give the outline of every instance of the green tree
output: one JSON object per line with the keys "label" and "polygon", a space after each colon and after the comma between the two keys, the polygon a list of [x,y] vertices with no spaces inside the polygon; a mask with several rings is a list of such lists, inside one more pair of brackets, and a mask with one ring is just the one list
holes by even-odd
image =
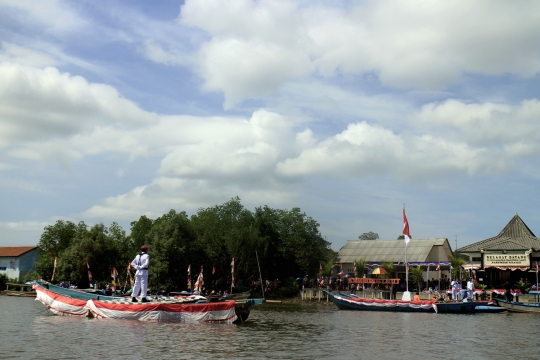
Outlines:
{"label": "green tree", "polygon": [[424,281],[423,280],[423,271],[421,267],[419,266],[412,266],[411,269],[410,273],[412,281],[417,284],[418,293],[419,291],[420,293],[420,282]]}
{"label": "green tree", "polygon": [[381,266],[385,270],[387,274],[384,275],[384,278],[393,278],[394,274],[394,262],[392,261],[388,262],[383,262]]}
{"label": "green tree", "polygon": [[358,277],[363,277],[366,272],[365,271],[366,260],[362,258],[363,259],[357,259],[356,261],[356,265],[357,269]]}
{"label": "green tree", "polygon": [[156,290],[160,289],[173,290],[182,290],[187,288],[187,268],[191,264],[193,277],[198,273],[198,266],[203,265],[205,256],[197,242],[196,235],[190,220],[185,212],[177,213],[172,209],[170,212],[155,220],[151,230],[147,233],[147,239],[149,243],[150,266],[149,277],[149,287]]}
{"label": "green tree", "polygon": [[379,239],[379,235],[378,234],[371,231],[369,232],[364,233],[358,237],[360,238],[358,239],[363,240],[375,240]]}
{"label": "green tree", "polygon": [[455,256],[449,256],[449,260],[451,265],[453,269],[452,276],[452,278],[458,278],[460,274],[460,267],[466,263],[465,257],[464,259],[461,255],[457,255]]}

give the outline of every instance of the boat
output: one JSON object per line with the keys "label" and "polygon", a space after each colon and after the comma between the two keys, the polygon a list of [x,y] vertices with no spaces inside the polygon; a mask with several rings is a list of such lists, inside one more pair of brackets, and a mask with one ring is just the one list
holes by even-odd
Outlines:
{"label": "boat", "polygon": [[428,312],[432,313],[437,312],[437,303],[430,301],[410,301],[394,300],[372,299],[363,298],[350,294],[337,294],[324,290],[332,302],[341,310],[382,311],[407,312]]}
{"label": "boat", "polygon": [[147,297],[148,302],[132,302],[130,296],[121,298],[96,294],[64,288],[44,282],[34,281],[33,287],[37,294],[36,299],[41,302],[53,313],[59,315],[90,317],[110,319],[126,319],[144,321],[204,322],[217,323],[242,323],[247,320],[252,306],[262,304],[263,299],[255,299],[220,301],[210,302],[205,298],[197,295],[181,296],[173,296]]}
{"label": "boat", "polygon": [[[434,301],[430,300],[412,301],[395,300],[373,299],[362,298],[353,294],[346,294],[342,293],[336,294],[325,290],[325,292],[338,308],[342,310],[380,311],[407,312],[449,313],[464,313],[487,312],[500,312],[505,310],[496,306],[495,302],[487,301],[469,301],[465,302],[453,301]],[[475,310],[479,307],[478,311]]]}
{"label": "boat", "polygon": [[34,298],[36,297],[36,293],[32,288],[32,284],[7,283],[6,285],[6,289],[3,293],[8,296],[28,297],[32,297]]}
{"label": "boat", "polygon": [[528,293],[533,295],[533,302],[531,303],[518,302],[510,301],[506,299],[496,298],[497,304],[502,307],[511,312],[536,313],[540,313],[540,291],[534,290]]}

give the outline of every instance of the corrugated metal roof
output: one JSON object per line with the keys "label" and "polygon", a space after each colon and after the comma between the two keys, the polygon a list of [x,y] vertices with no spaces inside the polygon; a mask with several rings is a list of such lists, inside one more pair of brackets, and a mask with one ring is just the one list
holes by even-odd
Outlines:
{"label": "corrugated metal roof", "polygon": [[536,250],[540,249],[540,238],[536,238],[534,234],[516,213],[509,222],[497,236],[462,247],[456,250],[458,252],[462,252],[488,250],[515,250],[532,249]]}
{"label": "corrugated metal roof", "polygon": [[[357,260],[363,259],[367,261],[380,262],[405,262],[405,245],[404,240],[349,240],[341,249],[338,254],[339,261],[343,263],[351,263]],[[412,239],[407,246],[407,261],[412,262],[425,262],[433,247],[434,246],[441,246],[448,240],[445,238],[431,238],[429,239]]]}
{"label": "corrugated metal roof", "polygon": [[0,257],[17,257],[22,255],[27,252],[37,248],[36,246],[21,246],[17,247],[0,247]]}

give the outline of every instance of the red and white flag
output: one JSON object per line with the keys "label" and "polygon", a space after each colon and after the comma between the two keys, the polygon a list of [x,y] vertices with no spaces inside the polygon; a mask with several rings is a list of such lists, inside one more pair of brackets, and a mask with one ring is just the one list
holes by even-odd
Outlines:
{"label": "red and white flag", "polygon": [[436,269],[436,270],[440,270],[440,262],[438,262]]}
{"label": "red and white flag", "polygon": [[536,270],[537,274],[539,271],[538,261],[537,263],[536,261]]}
{"label": "red and white flag", "polygon": [[405,208],[404,206],[403,211],[404,226],[403,233],[406,246],[410,240],[411,237],[409,228],[409,224],[406,215]]}

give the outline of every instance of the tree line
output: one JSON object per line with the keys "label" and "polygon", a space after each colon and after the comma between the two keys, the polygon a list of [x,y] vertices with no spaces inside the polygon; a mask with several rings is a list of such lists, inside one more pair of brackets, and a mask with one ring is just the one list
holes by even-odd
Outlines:
{"label": "tree line", "polygon": [[91,270],[93,279],[102,283],[111,281],[111,269],[116,268],[122,283],[127,277],[128,265],[144,244],[149,246],[150,263],[149,274],[149,289],[187,290],[187,268],[191,265],[191,279],[195,278],[202,267],[206,284],[211,279],[222,289],[231,285],[231,258],[235,259],[235,280],[247,283],[250,278],[259,279],[259,266],[263,278],[272,280],[277,279],[284,281],[300,276],[318,274],[320,263],[329,264],[336,254],[319,232],[319,223],[296,207],[289,210],[273,209],[267,206],[257,207],[254,211],[246,210],[237,197],[223,204],[200,209],[190,217],[184,212],[172,210],[154,220],[143,215],[136,221],[131,222],[130,235],[115,222],[108,228],[101,223],[90,227],[82,221],[77,224],[70,221],[58,220],[54,225],[46,226],[37,247],[39,256],[36,266],[37,276],[49,282],[53,277],[54,258],[58,258],[53,282],[69,281],[82,288],[89,285],[87,263]]}

